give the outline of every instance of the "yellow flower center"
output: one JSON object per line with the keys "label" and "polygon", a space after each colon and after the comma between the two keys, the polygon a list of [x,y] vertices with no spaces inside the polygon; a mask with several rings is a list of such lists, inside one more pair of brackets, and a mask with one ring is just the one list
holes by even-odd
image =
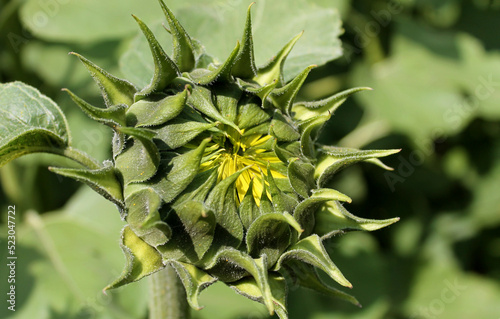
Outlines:
{"label": "yellow flower center", "polygon": [[[270,135],[254,134],[246,136],[241,135],[235,131],[229,133],[224,139],[208,148],[210,153],[207,160],[201,165],[201,170],[204,171],[217,166],[218,176],[217,183],[239,171],[246,168],[239,176],[235,182],[237,201],[240,204],[252,184],[252,194],[257,205],[260,205],[261,196],[263,195],[265,184],[267,185],[265,178],[269,172],[267,170],[268,164],[277,163],[282,163],[272,150],[268,150],[265,145],[272,138]],[[281,173],[270,166],[270,171],[273,178],[287,178]],[[270,194],[265,195],[270,198]]]}

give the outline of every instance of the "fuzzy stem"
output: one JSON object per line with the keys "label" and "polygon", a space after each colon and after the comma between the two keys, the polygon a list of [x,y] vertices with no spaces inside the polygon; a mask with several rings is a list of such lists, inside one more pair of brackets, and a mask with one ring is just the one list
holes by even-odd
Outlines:
{"label": "fuzzy stem", "polygon": [[91,169],[97,169],[101,168],[101,167],[98,162],[85,153],[77,149],[75,149],[71,147],[66,147],[60,155],[64,156],[73,160]]}
{"label": "fuzzy stem", "polygon": [[168,264],[164,269],[151,275],[149,281],[149,288],[150,296],[149,311],[150,309],[149,319],[189,319],[190,317],[189,305],[188,304],[184,287],[177,275],[176,271]]}

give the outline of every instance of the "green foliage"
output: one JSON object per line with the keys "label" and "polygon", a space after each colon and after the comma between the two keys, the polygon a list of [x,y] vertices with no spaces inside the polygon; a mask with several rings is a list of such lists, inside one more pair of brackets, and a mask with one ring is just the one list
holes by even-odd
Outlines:
{"label": "green foliage", "polygon": [[69,144],[70,138],[68,129],[66,119],[57,105],[38,91],[31,87],[19,82],[1,84],[0,89],[0,99],[2,122],[0,133],[0,165],[2,166],[16,158],[21,156],[37,152],[62,153]]}

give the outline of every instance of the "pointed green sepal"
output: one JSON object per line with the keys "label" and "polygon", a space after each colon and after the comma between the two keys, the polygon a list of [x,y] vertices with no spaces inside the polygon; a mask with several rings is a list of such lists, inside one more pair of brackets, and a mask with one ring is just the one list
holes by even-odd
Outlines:
{"label": "pointed green sepal", "polygon": [[238,132],[241,132],[239,128],[231,121],[227,119],[221,114],[212,101],[212,95],[209,89],[198,86],[192,90],[192,92],[188,99],[188,104],[192,105],[193,107],[212,119],[232,127]]}
{"label": "pointed green sepal", "polygon": [[217,281],[217,279],[211,276],[204,271],[190,264],[174,261],[167,262],[174,268],[182,282],[186,291],[187,299],[188,302],[191,307],[197,310],[201,310],[203,307],[199,305],[198,297],[201,292],[209,286]]}
{"label": "pointed green sepal", "polygon": [[265,108],[266,104],[266,100],[270,93],[274,90],[278,83],[277,79],[268,84],[261,86],[257,83],[248,82],[243,80],[239,78],[236,78],[236,81],[239,87],[246,92],[253,94],[257,96],[261,99],[261,108]]}
{"label": "pointed green sepal", "polygon": [[[268,273],[268,280],[271,291],[272,299],[275,306],[275,311],[280,319],[288,319],[288,316],[286,308],[286,303],[287,287],[285,278],[275,273]],[[239,294],[246,297],[251,300],[259,302],[264,304],[264,299],[258,284],[254,278],[248,277],[228,285]]]}
{"label": "pointed green sepal", "polygon": [[303,232],[300,226],[293,218],[290,214],[270,213],[258,217],[250,226],[246,235],[246,242],[247,250],[252,257],[256,258],[265,254],[268,258],[268,266],[272,266],[291,243],[292,237],[290,226],[299,232]]}
{"label": "pointed green sepal", "polygon": [[292,122],[278,110],[276,110],[270,125],[269,126],[269,134],[277,138],[278,141],[283,141],[288,142],[297,141],[300,137],[299,133]]}
{"label": "pointed green sepal", "polygon": [[87,184],[98,193],[115,204],[116,204],[124,218],[125,206],[122,193],[122,186],[117,178],[115,168],[110,164],[103,168],[94,170],[82,169],[63,168],[49,167],[49,170],[57,174],[75,179],[76,180]]}
{"label": "pointed green sepal", "polygon": [[140,100],[154,93],[161,93],[180,73],[175,63],[168,57],[150,29],[137,17],[133,15],[134,19],[137,21],[149,44],[155,67],[154,73],[150,84],[135,95],[135,101]]}
{"label": "pointed green sepal", "polygon": [[192,182],[199,170],[201,160],[204,154],[205,148],[210,139],[204,139],[197,148],[178,156],[174,157],[171,161],[163,162],[158,175],[150,181],[151,185],[166,203],[170,203]]}
{"label": "pointed green sepal", "polygon": [[259,208],[256,203],[253,193],[253,188],[254,180],[253,178],[250,182],[248,189],[241,202],[238,208],[240,218],[245,229],[248,229],[253,222],[260,216],[260,212]]}
{"label": "pointed green sepal", "polygon": [[195,64],[195,55],[192,41],[190,37],[182,26],[171,11],[166,5],[163,0],[159,0],[160,4],[162,8],[169,25],[170,30],[169,30],[172,35],[173,39],[173,46],[174,50],[172,58],[175,63],[178,67],[181,72],[186,72],[190,71],[194,68]]}
{"label": "pointed green sepal", "polygon": [[[235,266],[250,274],[255,280],[262,295],[263,300],[271,315],[274,313],[274,307],[273,300],[268,278],[267,259],[266,254],[257,259],[254,259],[247,254],[234,248],[224,248],[215,257],[212,264],[207,267],[209,273],[216,272],[218,276],[224,277],[226,275],[232,276],[234,274],[227,274],[227,272],[235,271]],[[229,282],[235,280],[224,280],[224,278],[220,278],[222,281]],[[232,267],[228,267],[229,263],[233,265]]]}
{"label": "pointed green sepal", "polygon": [[334,189],[318,189],[313,191],[311,197],[307,198],[296,206],[294,213],[294,217],[305,231],[300,235],[303,237],[309,236],[312,232],[316,223],[316,214],[320,209],[323,205],[329,201],[345,201],[350,203],[351,199],[347,196]]}
{"label": "pointed green sepal", "polygon": [[230,54],[226,61],[217,67],[215,70],[207,72],[198,73],[195,71],[190,74],[194,82],[199,85],[207,85],[212,84],[217,81],[218,82],[224,82],[224,81],[228,82],[231,78],[231,70],[236,60],[237,55],[240,49],[240,44],[241,43],[237,42],[236,46]]}
{"label": "pointed green sepal", "polygon": [[316,214],[316,223],[313,231],[324,239],[329,238],[339,233],[350,230],[373,231],[386,227],[400,220],[399,217],[381,220],[359,218],[347,211],[339,201],[327,201]]}
{"label": "pointed green sepal", "polygon": [[269,61],[266,65],[257,69],[257,75],[252,79],[262,86],[270,84],[277,80],[277,85],[283,85],[284,82],[283,77],[283,67],[285,60],[295,44],[302,35],[303,31],[289,41],[278,53],[274,58]]}
{"label": "pointed green sepal", "polygon": [[[244,236],[244,232],[242,223],[238,215],[235,191],[235,185],[237,178],[249,167],[247,167],[238,171],[221,181],[215,186],[206,199],[206,203],[213,211],[216,217],[217,223],[219,228],[219,234],[216,235],[217,245],[225,245],[234,247],[238,247],[242,241]],[[218,247],[214,247],[215,250]]]}
{"label": "pointed green sepal", "polygon": [[251,7],[256,2],[252,2],[249,6],[247,10],[247,14],[245,26],[240,48],[235,60],[236,60],[231,70],[231,74],[235,77],[248,79],[252,79],[256,74],[256,69],[254,57],[253,40],[252,32],[251,11]]}
{"label": "pointed green sepal", "polygon": [[284,163],[288,163],[293,159],[299,158],[303,156],[302,155],[300,148],[300,143],[301,142],[297,141],[286,143],[277,143],[277,140],[273,146],[273,149],[277,157]]}
{"label": "pointed green sepal", "polygon": [[121,243],[120,245],[126,258],[126,265],[121,276],[115,281],[103,289],[106,290],[113,289],[141,279],[164,268],[161,256],[156,250],[145,242],[134,233],[129,226],[125,226],[122,231],[121,236]]}
{"label": "pointed green sepal", "polygon": [[192,201],[204,202],[209,192],[210,192],[217,180],[218,174],[216,167],[199,173],[196,176],[186,189],[178,197],[173,204],[173,208],[176,209],[180,205],[184,204],[185,202]]}
{"label": "pointed green sepal", "polygon": [[268,189],[271,196],[273,207],[275,212],[281,213],[292,212],[295,208],[298,203],[296,199],[286,194],[281,190],[279,189],[273,176],[271,172],[271,165],[272,164],[268,163],[267,168],[267,175],[266,180],[269,185]]}
{"label": "pointed green sepal", "polygon": [[281,110],[285,114],[290,115],[293,103],[299,91],[307,77],[310,72],[317,65],[311,65],[294,78],[294,79],[284,86],[273,91],[270,93],[269,97],[277,108]]}
{"label": "pointed green sepal", "polygon": [[164,244],[172,237],[172,230],[166,223],[162,221],[158,210],[161,206],[162,202],[160,197],[152,188],[137,184],[132,184],[127,187],[127,191],[128,193],[125,202],[128,209],[128,212],[126,220],[134,232],[143,240],[151,246],[156,247]]}
{"label": "pointed green sepal", "polygon": [[159,125],[163,124],[179,115],[183,109],[187,99],[187,89],[177,94],[165,97],[157,101],[144,99],[132,104],[127,111],[127,121],[129,126],[143,127]]}
{"label": "pointed green sepal", "polygon": [[106,105],[108,107],[115,105],[123,104],[129,106],[134,102],[134,95],[137,91],[136,87],[128,81],[115,77],[82,56],[74,52],[70,52],[70,54],[77,56],[87,69],[100,88]]}
{"label": "pointed green sepal", "polygon": [[287,171],[289,180],[291,185],[295,191],[303,198],[308,198],[310,195],[310,193],[316,186],[314,178],[314,166],[311,164],[303,161],[298,158],[295,158],[290,160]]}
{"label": "pointed green sepal", "polygon": [[299,285],[306,288],[311,289],[329,296],[343,300],[351,303],[356,306],[361,307],[361,305],[357,299],[351,295],[330,286],[323,282],[323,281],[318,275],[316,269],[312,266],[299,261],[288,261],[287,266],[288,270],[292,271],[294,281]]}
{"label": "pointed green sepal", "polygon": [[74,93],[67,89],[62,89],[69,94],[71,98],[80,109],[88,116],[92,119],[100,123],[107,125],[111,127],[120,126],[124,126],[126,121],[125,118],[125,113],[128,106],[124,104],[118,104],[112,105],[105,109],[93,106],[74,94]]}
{"label": "pointed green sepal", "polygon": [[154,176],[158,169],[160,161],[160,157],[158,149],[152,140],[156,133],[146,129],[126,127],[119,127],[118,130],[122,133],[124,133],[133,137],[127,140],[125,149],[115,158],[115,166],[121,174],[124,184],[128,184],[134,182],[140,182],[145,181]]}
{"label": "pointed green sepal", "polygon": [[323,245],[319,236],[317,235],[312,235],[301,240],[291,247],[284,253],[280,257],[275,266],[275,270],[280,270],[283,263],[286,263],[287,259],[295,259],[312,265],[322,270],[330,276],[334,280],[343,286],[352,288],[351,284],[343,275],[330,258]]}
{"label": "pointed green sepal", "polygon": [[213,88],[214,97],[215,99],[214,103],[221,114],[223,118],[224,118],[233,123],[235,122],[237,116],[238,106],[239,101],[242,96],[243,92],[239,90],[236,84],[231,83],[227,83],[224,85],[220,85]]}
{"label": "pointed green sepal", "polygon": [[301,151],[304,156],[314,159],[316,155],[316,152],[314,143],[319,134],[319,132],[325,123],[330,119],[330,115],[321,115],[305,121],[300,124],[299,129],[301,132],[301,137],[300,141],[301,147]]}
{"label": "pointed green sepal", "polygon": [[244,100],[244,102],[240,103],[238,107],[238,112],[236,120],[237,125],[241,130],[246,129],[254,127],[269,120],[270,117],[268,113],[264,111],[258,103],[257,98],[254,98],[249,100]]}
{"label": "pointed green sepal", "polygon": [[371,88],[365,87],[359,87],[346,90],[319,101],[309,102],[300,102],[293,105],[291,111],[295,120],[302,121],[321,115],[328,115],[333,114],[336,109],[351,95],[358,92],[366,90],[372,90]]}
{"label": "pointed green sepal", "polygon": [[171,239],[168,243],[158,248],[165,261],[175,260],[188,262],[195,265],[203,257],[210,247],[214,238],[214,232],[216,227],[216,223],[214,213],[204,203],[196,201],[188,201],[177,206],[168,216],[167,221],[175,230]]}
{"label": "pointed green sepal", "polygon": [[176,149],[186,144],[202,133],[221,123],[219,122],[209,123],[202,119],[201,122],[198,120],[194,120],[181,114],[181,115],[175,118],[159,128],[154,129],[157,133],[157,137],[170,149]]}
{"label": "pointed green sepal", "polygon": [[383,150],[361,150],[349,148],[323,146],[318,149],[318,152],[323,154],[320,158],[316,167],[314,176],[317,180],[318,187],[322,187],[335,173],[344,168],[353,164],[363,161],[367,161],[391,155],[399,152],[401,149]]}

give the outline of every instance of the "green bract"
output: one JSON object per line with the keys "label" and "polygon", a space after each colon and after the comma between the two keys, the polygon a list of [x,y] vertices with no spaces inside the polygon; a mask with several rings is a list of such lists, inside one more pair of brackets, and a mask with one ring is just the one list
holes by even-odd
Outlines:
{"label": "green bract", "polygon": [[[140,279],[170,265],[176,270],[185,287],[190,305],[199,310],[198,293],[216,281],[222,281],[242,295],[265,304],[270,313],[276,312],[282,318],[287,318],[285,301],[288,284],[297,284],[359,304],[355,298],[323,283],[316,272],[319,268],[344,287],[352,286],[331,260],[322,243],[334,235],[351,230],[375,230],[396,222],[399,218],[376,220],[359,218],[348,212],[341,203],[350,201],[349,197],[328,187],[328,181],[340,169],[361,161],[370,162],[385,167],[377,158],[393,154],[399,150],[360,150],[318,145],[316,141],[323,127],[337,107],[350,95],[368,88],[354,88],[317,102],[295,102],[295,97],[313,66],[307,68],[288,83],[284,83],[282,73],[284,61],[301,34],[296,36],[264,66],[255,67],[249,7],[242,39],[223,63],[217,63],[203,51],[201,44],[189,36],[164,3],[160,2],[173,37],[174,51],[171,56],[166,54],[148,27],[138,18],[134,17],[149,43],[155,67],[151,82],[141,90],[127,81],[116,78],[76,53],[102,90],[106,108],[92,106],[68,90],[72,99],[89,117],[114,129],[113,159],[100,166],[93,165],[87,169],[51,168],[54,172],[86,183],[117,206],[127,225],[122,232],[121,244],[127,259],[126,269],[121,277],[105,289],[115,288]],[[46,133],[56,143],[65,144],[65,134]]]}

